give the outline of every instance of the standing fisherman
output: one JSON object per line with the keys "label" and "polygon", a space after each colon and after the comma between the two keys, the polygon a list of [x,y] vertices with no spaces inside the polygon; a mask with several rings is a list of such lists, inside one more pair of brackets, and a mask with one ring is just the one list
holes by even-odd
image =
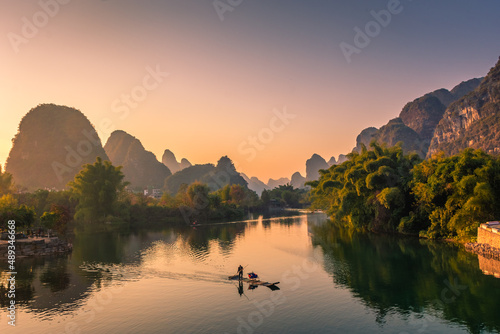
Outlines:
{"label": "standing fisherman", "polygon": [[240,280],[242,280],[243,276],[243,269],[244,269],[240,264],[237,270],[239,279]]}

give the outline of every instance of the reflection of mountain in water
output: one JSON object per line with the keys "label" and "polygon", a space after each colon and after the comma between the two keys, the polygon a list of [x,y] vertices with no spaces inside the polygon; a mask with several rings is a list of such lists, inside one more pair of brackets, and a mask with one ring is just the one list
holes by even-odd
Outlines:
{"label": "reflection of mountain in water", "polygon": [[[160,268],[152,268],[145,272],[141,268],[148,260],[148,254],[155,251],[164,251],[170,249],[177,249],[177,254],[190,258],[194,263],[205,261],[213,248],[217,247],[218,251],[223,257],[231,252],[235,239],[244,232],[246,224],[225,224],[223,225],[211,225],[193,228],[185,227],[160,231],[143,231],[136,234],[124,235],[102,234],[80,234],[75,237],[72,254],[41,258],[20,259],[16,260],[16,303],[44,316],[49,316],[56,313],[70,312],[79,308],[93,292],[113,282],[135,280],[144,275],[152,275],[174,279],[183,279],[214,280],[213,275],[197,272],[192,274],[164,271]],[[0,264],[0,307],[6,307],[10,300],[7,296],[8,263],[4,262]]]}
{"label": "reflection of mountain in water", "polygon": [[407,316],[412,312],[423,315],[424,311],[446,320],[466,325],[472,333],[478,333],[484,330],[500,331],[500,320],[497,307],[500,296],[500,281],[490,276],[484,276],[478,268],[478,262],[476,257],[462,250],[458,246],[382,235],[356,233],[329,225],[314,228],[313,244],[322,246],[325,256],[325,270],[333,275],[334,283],[348,288],[369,307],[377,312],[379,322],[383,323],[385,316],[395,311]]}
{"label": "reflection of mountain in water", "polygon": [[[48,313],[52,310],[61,313],[75,309],[78,305],[74,302],[86,297],[90,288],[95,282],[98,277],[88,277],[82,274],[80,270],[71,263],[69,254],[51,257],[24,259],[16,259],[16,304],[26,306],[35,312]],[[0,293],[0,304],[3,308],[10,301],[5,294]],[[7,272],[7,265],[1,265],[0,270],[5,273]],[[0,290],[4,288],[6,281],[0,280]]]}

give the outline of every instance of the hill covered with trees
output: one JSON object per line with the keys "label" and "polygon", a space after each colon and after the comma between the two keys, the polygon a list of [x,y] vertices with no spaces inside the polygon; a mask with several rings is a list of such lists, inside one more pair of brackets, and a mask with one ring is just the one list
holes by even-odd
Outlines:
{"label": "hill covered with trees", "polygon": [[6,171],[12,175],[18,188],[31,190],[47,188],[64,189],[67,183],[79,172],[83,165],[94,162],[98,156],[105,160],[109,159],[93,126],[87,118],[78,109],[52,104],[41,104],[28,112],[20,122],[18,131],[13,140],[13,145],[6,163]]}

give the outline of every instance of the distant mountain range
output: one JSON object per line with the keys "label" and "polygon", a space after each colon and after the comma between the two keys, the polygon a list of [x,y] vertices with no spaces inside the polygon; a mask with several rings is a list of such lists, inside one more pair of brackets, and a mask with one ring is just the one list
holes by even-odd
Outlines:
{"label": "distant mountain range", "polygon": [[[306,176],[296,172],[290,178],[270,179],[265,183],[257,178],[238,173],[229,158],[223,156],[217,164],[193,165],[185,158],[178,162],[173,152],[166,149],[160,163],[152,152],[146,150],[138,139],[123,131],[114,131],[104,147],[91,123],[80,111],[73,108],[51,104],[41,104],[28,112],[21,121],[5,166],[6,171],[12,174],[17,187],[32,191],[40,188],[63,189],[72,180],[84,164],[93,163],[98,155],[104,160],[111,160],[114,165],[121,165],[126,178],[134,189],[151,187],[164,189],[174,195],[182,185],[197,181],[206,182],[214,190],[228,184],[241,184],[261,194],[264,189],[269,189],[289,183],[298,188],[304,187],[305,181],[316,180],[319,176],[318,171],[343,162],[348,158],[342,154],[336,159],[332,156],[328,162],[318,154],[314,154],[305,162]],[[472,79],[459,84],[451,90],[439,89],[424,95],[405,105],[397,118],[391,120],[379,129],[372,127],[366,128],[357,136],[354,151],[360,151],[374,141],[392,146],[400,142],[405,152],[416,152],[422,157],[429,157],[441,151],[448,155],[455,154],[467,147],[479,148],[490,154],[500,154],[500,59],[485,78]]]}
{"label": "distant mountain range", "polygon": [[244,174],[241,174],[248,184],[248,188],[260,195],[263,190],[270,190],[281,185],[290,184],[296,188],[304,188],[306,181],[316,180],[319,176],[319,169],[326,169],[335,164],[343,163],[347,159],[345,155],[340,155],[337,162],[336,157],[331,157],[328,162],[318,154],[313,154],[306,162],[306,177],[302,176],[299,172],[295,172],[290,178],[281,178],[277,180],[269,179],[267,184],[255,177],[250,178]]}
{"label": "distant mountain range", "polygon": [[210,164],[194,165],[181,170],[165,179],[164,189],[172,195],[176,194],[183,185],[188,185],[196,181],[206,183],[212,191],[218,190],[226,185],[238,184],[247,187],[247,182],[236,170],[231,160],[226,156],[219,158],[217,165]]}
{"label": "distant mountain range", "polygon": [[448,106],[452,103],[458,100],[478,87],[483,78],[478,78],[463,82],[456,86],[450,91],[443,88],[429,93],[406,104],[397,118],[391,120],[379,129],[372,127],[363,130],[357,137],[355,151],[360,152],[363,146],[369,147],[370,142],[375,140],[380,143],[385,143],[389,146],[393,146],[400,142],[402,143],[402,147],[405,152],[414,152],[418,154],[422,157],[426,157],[436,128],[443,118]]}

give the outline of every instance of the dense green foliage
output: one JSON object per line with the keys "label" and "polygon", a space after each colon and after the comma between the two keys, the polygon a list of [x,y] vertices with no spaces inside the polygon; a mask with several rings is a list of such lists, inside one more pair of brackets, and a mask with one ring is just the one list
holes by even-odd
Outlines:
{"label": "dense green foliage", "polygon": [[13,195],[9,194],[0,197],[0,230],[7,230],[8,220],[13,220],[17,223],[15,225],[17,231],[21,231],[26,228],[32,226],[35,221],[36,216],[35,212],[32,208],[25,205],[19,205],[17,199]]}
{"label": "dense green foliage", "polygon": [[349,155],[349,160],[340,165],[335,165],[326,170],[320,171],[322,175],[318,181],[310,182],[313,204],[313,208],[326,209],[336,222],[355,228],[365,228],[371,230],[419,234],[431,238],[455,238],[464,240],[473,239],[479,224],[500,217],[500,160],[480,151],[466,150],[461,154],[447,159],[443,155],[421,162],[417,155],[405,155],[399,146],[388,148],[372,143],[372,150],[364,150],[361,154],[353,153]]}
{"label": "dense green foliage", "polygon": [[260,203],[256,193],[239,184],[227,185],[216,191],[211,191],[209,185],[196,181],[189,185],[183,185],[174,197],[166,192],[161,199],[159,205],[171,209],[178,209],[178,212],[185,223],[204,222],[209,220],[236,219],[242,218],[247,211],[256,208]]}
{"label": "dense green foliage", "polygon": [[85,165],[78,175],[75,176],[75,180],[69,183],[74,196],[79,201],[76,210],[75,219],[95,223],[104,221],[109,216],[117,216],[119,212],[118,207],[118,196],[124,189],[127,184],[123,181],[124,177],[120,167],[115,167],[108,161],[103,161],[98,157],[95,163]]}
{"label": "dense green foliage", "polygon": [[55,230],[58,234],[62,236],[66,234],[67,229],[68,225],[72,218],[69,211],[67,207],[63,206],[55,205],[53,204],[49,212],[45,212],[41,215],[40,220],[42,226],[47,229],[51,230]]}
{"label": "dense green foliage", "polygon": [[2,167],[0,164],[0,195],[4,195],[10,193],[11,193],[13,185],[12,184],[12,174],[6,172],[2,172]]}
{"label": "dense green foliage", "polygon": [[264,206],[274,205],[275,206],[295,208],[302,208],[310,204],[308,200],[308,191],[305,189],[294,188],[291,184],[287,184],[285,185],[281,185],[271,190],[265,190],[262,192],[261,199]]}
{"label": "dense green foliage", "polygon": [[467,239],[474,235],[480,223],[497,219],[500,215],[500,159],[490,156],[479,150],[466,149],[459,155],[448,157],[441,155],[425,161],[415,167],[411,184],[412,190],[417,200],[415,214],[409,217],[406,221],[423,221],[425,226],[430,226],[420,234],[432,238],[446,238],[457,237],[461,239]]}

